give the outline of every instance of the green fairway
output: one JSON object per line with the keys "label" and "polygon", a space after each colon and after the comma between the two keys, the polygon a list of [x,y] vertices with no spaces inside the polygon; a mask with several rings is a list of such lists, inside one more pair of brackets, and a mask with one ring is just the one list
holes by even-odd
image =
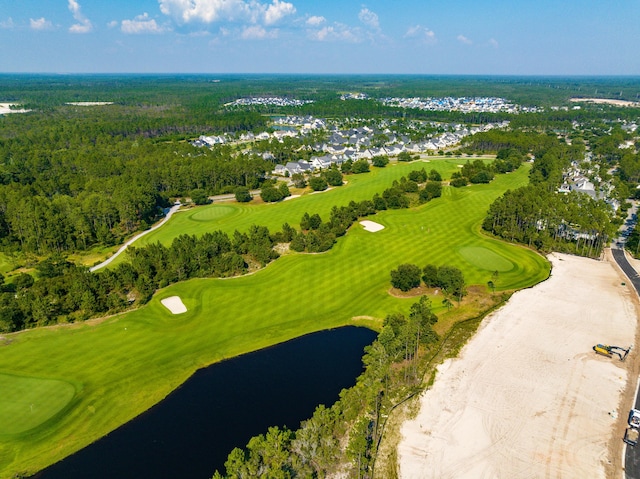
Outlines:
{"label": "green fairway", "polygon": [[75,393],[74,386],[64,381],[16,376],[4,374],[0,374],[0,419],[0,437],[6,437],[23,433],[34,429],[53,417],[70,403]]}
{"label": "green fairway", "polygon": [[332,207],[346,205],[351,201],[359,201],[372,198],[375,193],[380,193],[391,186],[393,181],[407,175],[410,171],[424,168],[428,172],[433,168],[446,178],[459,169],[457,165],[464,160],[454,159],[437,159],[427,162],[401,163],[395,164],[379,169],[374,167],[370,173],[357,175],[349,175],[344,177],[347,184],[319,194],[306,194],[301,197],[273,204],[235,203],[217,203],[188,210],[174,216],[168,224],[140,239],[134,246],[141,246],[157,242],[168,244],[176,237],[182,234],[192,234],[201,235],[208,231],[221,230],[231,233],[236,229],[244,232],[253,224],[268,226],[271,231],[279,230],[283,223],[287,222],[297,228],[301,218],[305,212],[320,214],[323,219],[327,220]]}
{"label": "green fairway", "polygon": [[[372,234],[356,223],[326,254],[287,254],[253,275],[227,279],[198,279],[173,285],[157,293],[149,304],[138,310],[100,322],[29,331],[12,336],[13,342],[0,348],[0,377],[59,378],[78,386],[72,406],[28,435],[0,439],[0,478],[20,472],[35,471],[87,445],[152,406],[187,379],[199,367],[315,331],[351,324],[357,315],[381,319],[393,312],[406,312],[416,298],[399,299],[389,295],[389,272],[402,263],[452,265],[462,269],[468,284],[487,284],[496,270],[500,272],[495,289],[512,289],[530,286],[546,278],[550,270],[546,260],[528,249],[506,244],[480,234],[480,225],[490,203],[506,190],[526,184],[528,169],[525,165],[518,172],[498,176],[492,183],[457,189],[445,186],[442,197],[414,209],[384,211],[368,219],[386,226],[383,230]],[[272,205],[240,205],[234,203],[197,208],[174,216],[166,226],[145,237],[145,241],[168,241],[182,233],[200,234],[214,229],[243,230],[255,223],[277,230],[285,221],[297,227],[303,212],[317,212],[327,219],[330,207],[369,197],[389,186],[393,180],[418,167],[435,168],[451,173],[460,159],[387,167],[366,175],[348,177],[349,184],[320,195],[311,195]],[[179,296],[189,311],[174,316],[159,301],[170,296]],[[11,414],[8,403],[0,401],[0,421]],[[443,311],[440,297],[434,299],[435,312]],[[17,432],[26,426],[8,426]]]}

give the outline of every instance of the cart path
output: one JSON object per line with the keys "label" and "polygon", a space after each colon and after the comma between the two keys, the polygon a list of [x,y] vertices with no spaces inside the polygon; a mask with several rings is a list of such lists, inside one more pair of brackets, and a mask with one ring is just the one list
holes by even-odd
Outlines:
{"label": "cart path", "polygon": [[171,207],[164,218],[160,222],[153,226],[149,229],[142,232],[133,237],[127,241],[119,248],[117,252],[106,260],[101,263],[90,268],[90,272],[93,272],[103,268],[110,264],[113,261],[122,253],[132,244],[140,238],[145,235],[159,228],[164,225],[179,208],[182,205],[178,202]]}

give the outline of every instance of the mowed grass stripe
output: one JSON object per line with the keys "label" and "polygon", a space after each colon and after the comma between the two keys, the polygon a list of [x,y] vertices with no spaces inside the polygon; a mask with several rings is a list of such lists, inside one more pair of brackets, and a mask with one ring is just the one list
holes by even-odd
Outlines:
{"label": "mowed grass stripe", "polygon": [[[73,406],[46,429],[26,437],[0,438],[0,477],[10,476],[16,472],[41,468],[84,446],[149,408],[187,379],[196,369],[218,361],[315,331],[350,324],[354,316],[370,316],[382,319],[388,312],[406,312],[414,299],[398,299],[389,295],[389,272],[399,264],[409,262],[422,266],[428,263],[456,265],[462,269],[469,283],[486,284],[492,272],[466,261],[457,251],[467,245],[487,248],[517,265],[516,269],[501,274],[496,286],[503,288],[531,285],[547,277],[549,269],[545,260],[531,251],[488,238],[480,234],[479,225],[491,201],[509,187],[526,181],[527,169],[523,167],[520,171],[491,185],[469,187],[410,210],[384,211],[370,218],[386,226],[378,233],[366,232],[357,222],[331,251],[318,255],[288,254],[254,274],[232,279],[197,279],[173,285],[157,293],[150,303],[140,309],[95,325],[83,324],[51,330],[34,330],[15,335],[0,355],[0,373],[43,378],[63,378],[70,383],[79,385]],[[257,212],[269,212],[271,207],[289,208],[295,200],[277,205],[254,206],[246,209],[249,213],[235,216],[239,228],[257,221]],[[296,222],[304,211],[314,212],[316,204],[329,211],[331,204],[324,195],[314,195],[303,210],[294,208],[289,223]],[[162,298],[179,295],[189,310],[185,314],[173,315],[159,302]],[[379,172],[397,171],[401,177],[415,165],[402,165]],[[281,221],[282,217],[271,217],[269,221]]]}

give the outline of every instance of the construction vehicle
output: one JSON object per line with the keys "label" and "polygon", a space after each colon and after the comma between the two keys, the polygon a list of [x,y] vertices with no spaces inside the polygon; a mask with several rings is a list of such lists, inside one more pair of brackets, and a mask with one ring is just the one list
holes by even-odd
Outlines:
{"label": "construction vehicle", "polygon": [[592,348],[597,353],[609,357],[613,357],[614,354],[618,355],[621,361],[625,360],[631,349],[631,345],[629,348],[625,349],[621,347],[617,346],[613,346],[601,344],[598,344]]}
{"label": "construction vehicle", "polygon": [[624,442],[634,447],[638,442],[640,434],[640,410],[635,409],[631,409],[629,413],[628,420],[628,427],[625,432],[624,438]]}

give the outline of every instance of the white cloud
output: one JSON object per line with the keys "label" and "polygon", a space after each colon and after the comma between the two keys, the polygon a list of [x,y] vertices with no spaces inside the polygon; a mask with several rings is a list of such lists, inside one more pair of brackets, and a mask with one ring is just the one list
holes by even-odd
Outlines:
{"label": "white cloud", "polygon": [[343,24],[337,23],[332,26],[326,26],[319,30],[310,31],[309,34],[310,38],[317,41],[344,41],[354,43],[361,42],[361,37],[359,29],[353,29]]}
{"label": "white cloud", "polygon": [[91,21],[83,15],[80,9],[80,6],[76,0],[68,0],[68,7],[77,23],[73,25],[68,30],[73,33],[86,33],[90,32],[93,28]]}
{"label": "white cloud", "polygon": [[457,40],[460,42],[464,44],[471,45],[473,42],[465,36],[461,34],[457,36]]}
{"label": "white cloud", "polygon": [[3,29],[10,29],[14,28],[14,23],[12,18],[11,17],[7,17],[9,18],[5,21],[0,21],[0,28]]}
{"label": "white cloud", "polygon": [[265,16],[265,22],[267,25],[271,25],[277,22],[288,15],[292,15],[297,11],[293,4],[286,2],[282,2],[279,0],[274,0],[272,4],[266,9]]}
{"label": "white cloud", "polygon": [[53,25],[51,21],[47,20],[43,17],[42,17],[38,19],[33,20],[35,19],[30,18],[30,28],[34,30],[40,31],[49,30],[53,29]]}
{"label": "white cloud", "polygon": [[489,41],[489,45],[492,47],[497,48],[499,47],[499,45],[498,41],[493,38],[492,37]]}
{"label": "white cloud", "polygon": [[409,28],[405,34],[403,38],[409,38],[424,42],[425,43],[434,43],[437,41],[435,33],[427,27],[416,25]]}
{"label": "white cloud", "polygon": [[306,20],[306,24],[310,26],[317,26],[322,24],[326,21],[325,17],[321,16],[311,16]]}
{"label": "white cloud", "polygon": [[116,20],[110,21],[107,25],[108,28],[114,28],[118,26],[119,24],[120,23]]}
{"label": "white cloud", "polygon": [[259,39],[276,38],[278,33],[277,30],[273,30],[269,31],[264,29],[261,25],[252,25],[244,28],[241,34],[241,38],[247,40]]}
{"label": "white cloud", "polygon": [[146,12],[144,14],[136,17],[132,20],[123,20],[121,26],[122,32],[129,34],[162,33],[167,30],[163,26],[158,25],[155,19],[151,19]]}
{"label": "white cloud", "polygon": [[367,8],[362,8],[358,15],[359,20],[364,24],[374,29],[379,29],[379,20],[378,15]]}
{"label": "white cloud", "polygon": [[272,0],[272,4],[261,3],[257,0],[158,0],[161,12],[170,17],[180,24],[186,24],[194,22],[211,23],[223,21],[237,22],[262,23],[269,25],[276,23],[285,17],[294,14],[296,10],[293,4],[279,0]]}

